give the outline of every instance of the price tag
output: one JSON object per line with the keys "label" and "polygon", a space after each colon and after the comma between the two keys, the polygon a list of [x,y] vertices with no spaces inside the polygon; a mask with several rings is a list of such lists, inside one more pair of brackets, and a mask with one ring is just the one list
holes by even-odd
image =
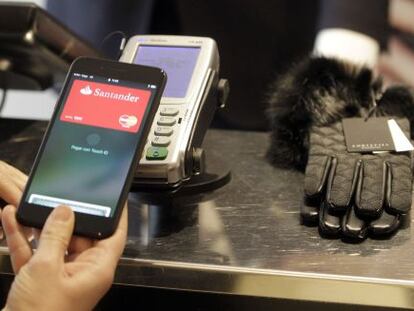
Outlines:
{"label": "price tag", "polygon": [[369,153],[392,151],[400,152],[414,150],[414,147],[394,119],[387,117],[374,117],[366,120],[363,118],[347,118],[342,120],[345,138],[348,152]]}

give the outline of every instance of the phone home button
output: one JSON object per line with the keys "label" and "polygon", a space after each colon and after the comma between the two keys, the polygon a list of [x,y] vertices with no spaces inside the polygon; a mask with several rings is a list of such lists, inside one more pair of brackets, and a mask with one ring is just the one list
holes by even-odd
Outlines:
{"label": "phone home button", "polygon": [[91,134],[89,134],[86,138],[87,143],[92,146],[96,146],[100,142],[101,138],[99,134],[93,133]]}

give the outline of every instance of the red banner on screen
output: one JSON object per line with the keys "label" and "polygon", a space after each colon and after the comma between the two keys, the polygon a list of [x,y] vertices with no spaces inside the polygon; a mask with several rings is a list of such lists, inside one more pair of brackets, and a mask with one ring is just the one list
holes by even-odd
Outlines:
{"label": "red banner on screen", "polygon": [[75,80],[73,84],[63,110],[60,116],[61,121],[112,129],[136,133],[139,128],[151,94],[150,90],[137,89],[114,85],[81,80]]}

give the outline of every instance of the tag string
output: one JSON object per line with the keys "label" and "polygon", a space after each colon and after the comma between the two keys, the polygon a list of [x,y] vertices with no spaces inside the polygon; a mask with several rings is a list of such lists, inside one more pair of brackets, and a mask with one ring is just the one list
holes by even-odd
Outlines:
{"label": "tag string", "polygon": [[371,107],[368,111],[366,116],[364,119],[365,123],[374,113],[376,115],[377,110],[378,106],[377,101],[382,97],[382,93],[381,93],[376,96],[373,90],[371,90],[371,98],[372,102],[371,103]]}

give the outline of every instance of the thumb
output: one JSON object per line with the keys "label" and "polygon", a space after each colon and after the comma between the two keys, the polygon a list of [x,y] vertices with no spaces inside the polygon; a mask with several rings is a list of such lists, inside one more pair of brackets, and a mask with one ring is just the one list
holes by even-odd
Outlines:
{"label": "thumb", "polygon": [[52,261],[62,259],[62,262],[64,257],[73,233],[74,225],[74,214],[71,208],[66,206],[60,206],[55,208],[49,216],[41,232],[38,248],[36,252],[36,256],[44,256],[52,260]]}

